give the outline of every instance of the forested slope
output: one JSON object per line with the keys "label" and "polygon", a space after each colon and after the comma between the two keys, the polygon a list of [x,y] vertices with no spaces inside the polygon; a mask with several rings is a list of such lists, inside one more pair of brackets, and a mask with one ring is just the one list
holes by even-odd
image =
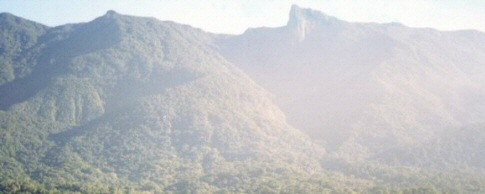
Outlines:
{"label": "forested slope", "polygon": [[90,22],[49,27],[5,13],[0,15],[0,192],[5,193],[144,193],[441,193],[483,193],[485,182],[483,160],[483,106],[480,100],[483,95],[483,55],[478,54],[485,47],[483,33],[471,31],[446,33],[427,29],[416,30],[396,24],[353,24],[313,11],[294,6],[287,27],[253,29],[240,36],[210,34],[196,28],[167,21],[122,15],[112,11]]}

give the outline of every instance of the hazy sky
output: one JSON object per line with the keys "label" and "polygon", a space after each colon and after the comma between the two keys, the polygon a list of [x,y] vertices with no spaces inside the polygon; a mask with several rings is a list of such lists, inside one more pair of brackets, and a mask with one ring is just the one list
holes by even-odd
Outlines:
{"label": "hazy sky", "polygon": [[22,0],[0,0],[0,12],[7,12],[51,26],[63,24],[89,21],[104,14],[108,10],[114,10],[123,14],[143,16],[152,16],[164,20],[170,20],[198,27],[210,32],[240,34],[249,27],[269,26],[273,27],[285,25],[288,19],[288,13],[291,5],[296,4],[302,7],[315,9],[347,21],[372,22],[399,22],[409,26],[418,27],[431,27],[443,30],[474,29],[485,31],[485,0],[238,0],[146,0]]}

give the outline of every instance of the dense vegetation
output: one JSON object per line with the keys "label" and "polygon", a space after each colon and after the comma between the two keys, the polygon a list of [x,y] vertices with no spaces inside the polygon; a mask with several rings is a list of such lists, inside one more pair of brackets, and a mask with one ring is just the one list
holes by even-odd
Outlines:
{"label": "dense vegetation", "polygon": [[[393,193],[484,192],[485,179],[480,148],[485,142],[479,125],[469,132],[477,139],[468,142],[468,134],[435,140],[451,142],[450,147],[432,146],[437,144],[431,143],[427,146],[395,148],[400,154],[390,151],[370,160],[363,161],[352,157],[352,153],[360,153],[359,148],[349,145],[340,152],[327,154],[321,144],[314,143],[307,135],[287,124],[285,116],[273,102],[271,95],[218,53],[213,42],[215,36],[187,26],[145,18],[124,16],[111,11],[91,22],[50,28],[7,14],[1,14],[0,71],[0,193],[263,193]],[[420,159],[407,150],[423,150],[428,158]],[[452,165],[443,170],[425,161],[443,161],[443,165]]]}
{"label": "dense vegetation", "polygon": [[[271,191],[288,190],[298,186],[298,179],[309,178],[310,173],[319,172],[318,156],[324,153],[323,149],[312,145],[305,136],[285,123],[283,114],[273,105],[266,92],[211,50],[205,43],[206,34],[188,27],[170,23],[163,23],[153,19],[127,17],[111,12],[104,16],[86,24],[67,25],[49,29],[30,38],[26,44],[22,38],[1,40],[7,45],[31,45],[20,51],[26,54],[10,57],[39,56],[26,59],[32,65],[28,74],[12,78],[0,88],[2,93],[1,132],[1,169],[2,191],[11,192],[57,191],[108,192],[131,190],[135,192],[147,191],[184,192],[193,190],[200,192],[231,191]],[[24,22],[26,30],[40,25],[13,18]],[[273,181],[287,182],[284,189]],[[15,24],[4,28],[16,28]]]}

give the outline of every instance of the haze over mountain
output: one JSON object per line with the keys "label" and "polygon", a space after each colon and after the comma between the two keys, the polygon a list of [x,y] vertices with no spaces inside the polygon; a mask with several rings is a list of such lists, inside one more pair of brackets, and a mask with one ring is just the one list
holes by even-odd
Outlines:
{"label": "haze over mountain", "polygon": [[485,102],[479,101],[485,97],[485,34],[477,31],[442,32],[431,29],[415,29],[396,24],[349,23],[313,10],[292,6],[288,26],[276,28],[256,28],[237,36],[211,34],[185,25],[148,18],[125,16],[112,11],[90,22],[49,27],[5,13],[0,15],[0,192],[138,193],[142,192],[191,193],[340,193],[453,192],[479,193],[485,190],[485,160],[482,149],[485,144],[484,122]]}
{"label": "haze over mountain", "polygon": [[344,152],[347,147],[362,146],[360,152],[364,158],[393,146],[405,146],[425,142],[451,130],[485,122],[485,67],[485,34],[477,31],[442,32],[431,29],[419,29],[411,28],[395,23],[384,24],[364,23],[349,23],[313,10],[293,6],[287,26],[276,28],[263,28],[249,29],[243,35],[220,38],[219,43],[222,52],[226,58],[242,69],[256,81],[275,95],[276,100],[288,117],[290,124],[307,132],[318,141],[324,142],[328,151]]}

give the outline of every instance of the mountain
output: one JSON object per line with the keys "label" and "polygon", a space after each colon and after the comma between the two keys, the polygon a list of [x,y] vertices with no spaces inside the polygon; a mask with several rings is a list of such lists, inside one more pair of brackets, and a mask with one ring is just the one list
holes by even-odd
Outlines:
{"label": "mountain", "polygon": [[416,29],[397,24],[349,23],[313,10],[292,6],[288,24],[282,27],[249,29],[242,36],[212,34],[186,25],[149,18],[129,16],[110,11],[90,22],[49,27],[5,13],[0,14],[0,66],[0,193],[483,193],[485,182],[482,148],[484,144],[484,105],[480,100],[484,95],[484,65],[485,34],[477,31],[442,32],[431,29]]}
{"label": "mountain", "polygon": [[381,24],[371,23],[350,23],[314,10],[302,8],[294,5],[291,9],[287,26],[271,28],[264,27],[249,29],[241,35],[217,37],[215,41],[224,57],[240,68],[259,84],[275,95],[275,100],[287,117],[290,124],[310,135],[312,139],[325,147],[327,154],[322,163],[324,168],[364,179],[374,179],[408,188],[414,185],[426,183],[453,193],[465,191],[479,194],[480,189],[468,190],[462,186],[475,181],[480,182],[484,180],[481,152],[485,119],[485,82],[485,33],[471,30],[445,32],[427,28],[412,28],[396,23]]}
{"label": "mountain", "polygon": [[[284,114],[273,103],[269,94],[221,56],[211,46],[212,35],[191,27],[170,22],[162,22],[152,18],[141,18],[122,15],[110,10],[106,15],[86,23],[65,25],[51,28],[7,14],[1,14],[2,48],[2,69],[14,69],[6,73],[0,87],[1,104],[0,119],[0,160],[2,165],[0,176],[2,192],[79,192],[83,193],[130,192],[275,192],[296,188],[303,179],[308,180],[312,174],[322,172],[318,159],[325,153],[321,147],[312,143],[307,136],[286,123]],[[270,181],[281,181],[276,188]]]}
{"label": "mountain", "polygon": [[26,50],[36,44],[38,38],[46,31],[47,27],[37,23],[24,20],[8,13],[0,13],[0,25],[1,27],[0,32],[0,84],[8,82],[18,77],[22,77],[30,71],[30,65],[24,61],[19,60],[23,54],[25,54]]}
{"label": "mountain", "polygon": [[390,147],[412,145],[429,141],[449,131],[485,122],[485,102],[481,101],[485,95],[485,43],[485,33],[476,31],[465,31],[445,32],[423,28],[410,28],[399,24],[349,23],[313,10],[292,6],[290,13],[290,18],[286,26],[274,28],[261,28],[249,29],[243,35],[221,37],[217,40],[221,53],[231,62],[239,67],[258,83],[273,93],[278,104],[287,115],[289,123],[311,135],[314,139],[323,143],[328,151],[334,153],[355,155],[353,148],[360,147],[359,154],[363,160]]}

